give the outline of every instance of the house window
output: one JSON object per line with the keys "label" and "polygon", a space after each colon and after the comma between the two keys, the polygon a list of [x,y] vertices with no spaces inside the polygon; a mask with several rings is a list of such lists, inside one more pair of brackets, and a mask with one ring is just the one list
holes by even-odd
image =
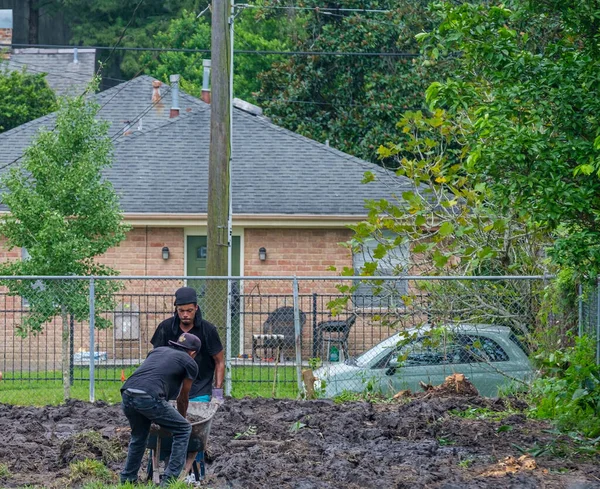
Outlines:
{"label": "house window", "polygon": [[[408,289],[407,280],[398,279],[393,281],[387,280],[382,283],[371,281],[356,281],[357,288],[354,294],[354,306],[362,308],[391,308],[405,305],[401,297],[407,295]],[[405,275],[408,268],[408,244],[401,244],[395,249],[389,251],[384,258],[378,260],[374,259],[374,252],[378,244],[377,240],[371,239],[362,244],[360,250],[353,252],[353,265],[355,273],[359,274],[368,262],[377,262],[377,267],[375,275],[384,276],[400,276]]]}

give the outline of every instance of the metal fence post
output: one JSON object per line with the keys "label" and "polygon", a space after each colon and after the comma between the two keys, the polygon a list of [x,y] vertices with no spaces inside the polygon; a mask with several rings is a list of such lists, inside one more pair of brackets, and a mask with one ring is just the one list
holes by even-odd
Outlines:
{"label": "metal fence post", "polygon": [[301,351],[301,344],[302,334],[300,322],[299,305],[299,288],[297,276],[294,276],[293,281],[293,301],[294,317],[295,339],[296,368],[298,392],[302,393],[302,374],[301,370],[302,366]]}
{"label": "metal fence post", "polygon": [[232,296],[231,298],[232,290],[232,281],[228,277],[227,282],[227,296],[226,305],[227,309],[226,320],[226,344],[225,367],[225,395],[230,396],[232,387],[231,368],[231,354],[232,350],[231,346],[232,336]]}
{"label": "metal fence post", "polygon": [[318,322],[317,315],[317,293],[313,293],[312,299],[313,305],[312,303],[313,309],[313,336],[312,357],[315,358],[318,356],[318,337],[317,326]]}
{"label": "metal fence post", "polygon": [[69,326],[70,330],[69,335],[69,356],[70,360],[69,367],[70,370],[69,375],[70,377],[69,382],[72,387],[74,380],[74,320],[72,312],[69,316]]}
{"label": "metal fence post", "polygon": [[95,350],[95,286],[94,277],[90,277],[89,294],[89,311],[90,345],[90,358],[89,371],[90,375],[89,396],[89,401],[93,403],[95,399],[95,358],[94,354]]}

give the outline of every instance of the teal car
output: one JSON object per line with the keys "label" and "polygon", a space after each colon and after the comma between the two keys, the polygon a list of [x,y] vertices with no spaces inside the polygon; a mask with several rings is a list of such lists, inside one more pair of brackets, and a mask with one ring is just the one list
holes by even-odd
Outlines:
{"label": "teal car", "polygon": [[331,398],[345,392],[374,392],[389,396],[408,388],[414,392],[421,391],[420,382],[435,385],[441,384],[447,376],[456,373],[464,374],[475,386],[482,396],[497,396],[500,388],[512,382],[530,382],[534,372],[523,346],[510,328],[499,326],[461,324],[434,328],[426,326],[397,333],[355,358],[350,358],[343,363],[327,363],[313,373],[316,378],[315,389],[321,396]]}

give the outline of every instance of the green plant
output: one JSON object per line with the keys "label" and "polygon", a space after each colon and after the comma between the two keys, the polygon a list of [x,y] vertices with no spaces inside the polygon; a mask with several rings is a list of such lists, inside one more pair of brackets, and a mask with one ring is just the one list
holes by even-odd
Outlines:
{"label": "green plant", "polygon": [[257,427],[252,425],[250,425],[247,430],[243,432],[239,432],[235,434],[234,439],[238,439],[253,436],[257,434]]}
{"label": "green plant", "polygon": [[534,406],[532,413],[535,417],[551,419],[555,421],[558,428],[564,431],[578,431],[588,437],[600,437],[600,366],[595,363],[595,343],[589,338],[585,336],[581,338],[576,338],[574,346],[551,350],[541,350],[534,357],[543,372],[542,377],[533,382],[531,396]]}
{"label": "green plant", "polygon": [[1,465],[0,463],[0,477],[6,477],[10,475],[10,471],[7,464],[2,463]]}
{"label": "green plant", "polygon": [[290,430],[289,428],[290,433],[294,434],[301,430],[303,428],[307,426],[306,424],[299,421],[297,421],[291,425]]}
{"label": "green plant", "polygon": [[463,410],[454,409],[449,412],[456,416],[467,419],[487,420],[496,421],[500,421],[510,415],[516,412],[512,410],[496,411],[483,407],[474,407]]}
{"label": "green plant", "polygon": [[313,357],[308,360],[309,368],[313,370],[315,370],[321,366],[322,364],[323,363],[321,358],[317,357]]}
{"label": "green plant", "polygon": [[440,437],[437,441],[440,446],[448,446],[455,445],[456,443],[456,441],[444,437]]}
{"label": "green plant", "polygon": [[468,458],[464,458],[458,462],[458,466],[464,469],[466,469],[470,467],[474,461],[474,459],[467,457]]}
{"label": "green plant", "polygon": [[112,482],[115,478],[115,474],[111,471],[100,461],[91,459],[83,459],[85,460],[76,461],[70,464],[69,468],[70,472],[70,480],[73,482],[92,479],[101,482]]}

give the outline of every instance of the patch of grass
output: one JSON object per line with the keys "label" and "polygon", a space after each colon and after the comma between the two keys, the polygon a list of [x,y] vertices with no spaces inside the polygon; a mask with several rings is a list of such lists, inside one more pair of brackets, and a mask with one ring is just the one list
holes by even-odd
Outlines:
{"label": "patch of grass", "polygon": [[[249,396],[250,397],[261,397],[272,398],[273,394],[274,366],[254,365],[256,366],[238,366],[232,367],[232,396],[238,398]],[[275,384],[275,397],[280,398],[296,398],[298,394],[296,371],[295,367],[283,366],[278,366],[277,371],[277,376]]]}
{"label": "patch of grass", "polygon": [[362,392],[362,393],[343,390],[341,394],[338,395],[333,398],[334,403],[339,404],[347,402],[366,402],[386,404],[397,403],[399,402],[389,397],[383,396],[382,394],[370,392]]}
{"label": "patch of grass", "polygon": [[123,451],[119,445],[117,440],[107,440],[99,433],[95,431],[85,431],[77,434],[62,442],[60,449],[61,457],[73,463],[90,458],[99,459],[104,463],[114,462],[122,459],[124,455]]}
{"label": "patch of grass", "polygon": [[115,481],[116,475],[111,471],[100,461],[91,459],[87,459],[74,462],[69,465],[70,475],[70,482],[79,482],[87,480],[104,483],[109,483]]}
{"label": "patch of grass", "polygon": [[505,418],[518,412],[511,410],[499,411],[495,411],[488,408],[478,407],[474,407],[463,410],[457,409],[449,411],[452,415],[466,419],[472,419],[494,421],[501,421]]}
{"label": "patch of grass", "polygon": [[441,437],[437,439],[437,440],[440,446],[451,446],[456,444],[456,441],[443,437]]}
{"label": "patch of grass", "polygon": [[543,444],[536,443],[531,447],[522,447],[513,443],[514,447],[522,453],[537,457],[548,455],[559,458],[570,459],[574,457],[583,457],[592,459],[596,459],[600,454],[600,437],[593,439],[583,436],[575,432],[563,433],[558,430],[547,430],[546,432],[555,435],[553,439],[547,443]]}
{"label": "patch of grass", "polygon": [[[4,378],[0,385],[0,397],[3,403],[15,405],[34,405],[39,406],[63,404],[62,372],[57,371],[4,372]],[[273,386],[274,366],[256,365],[252,366],[232,366],[232,396],[237,398],[248,397],[273,397]],[[120,389],[122,385],[121,378],[121,367],[98,367],[95,370],[94,399],[105,401],[112,404],[121,402]],[[278,366],[275,397],[294,399],[298,394],[296,371],[295,367]],[[89,373],[87,368],[77,367],[74,370],[74,379],[71,389],[71,398],[88,401],[90,397],[89,388]],[[127,379],[135,369],[135,366],[122,369]]]}
{"label": "patch of grass", "polygon": [[9,469],[7,464],[1,463],[0,466],[0,477],[6,477],[10,475],[11,473]]}

